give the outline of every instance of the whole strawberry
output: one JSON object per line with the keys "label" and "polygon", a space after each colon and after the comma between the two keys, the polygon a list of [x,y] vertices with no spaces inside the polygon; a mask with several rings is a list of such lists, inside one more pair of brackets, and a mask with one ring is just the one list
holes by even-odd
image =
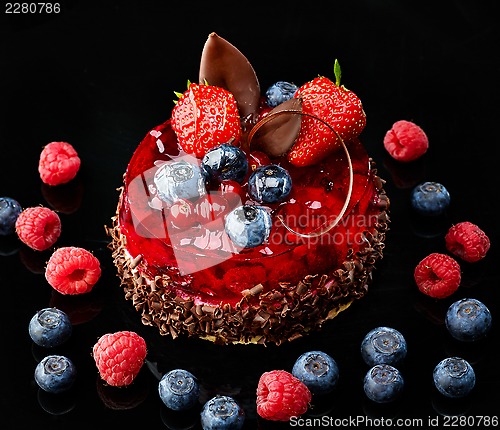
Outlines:
{"label": "whole strawberry", "polygon": [[143,338],[134,332],[128,331],[121,331],[113,333],[109,333],[102,336],[93,347],[93,356],[101,377],[105,382],[112,386],[126,386],[131,384],[139,372],[146,356],[146,344]]}
{"label": "whole strawberry", "polygon": [[303,114],[300,132],[294,145],[288,155],[289,162],[297,166],[307,166],[315,164],[330,154],[338,145],[338,136],[321,121],[307,115],[313,115],[324,121],[336,131],[345,142],[358,136],[366,125],[366,116],[359,98],[351,91],[340,85],[340,79],[341,73],[339,64],[336,59],[334,69],[336,83],[325,77],[318,77],[300,87],[294,97],[302,99],[302,110]]}
{"label": "whole strawberry", "polygon": [[180,145],[186,153],[202,158],[208,150],[223,143],[233,141],[237,143],[241,135],[241,128],[239,114],[236,102],[232,93],[220,87],[190,83],[188,89],[182,94],[176,93],[179,97],[173,110],[171,122],[173,129],[177,136]]}

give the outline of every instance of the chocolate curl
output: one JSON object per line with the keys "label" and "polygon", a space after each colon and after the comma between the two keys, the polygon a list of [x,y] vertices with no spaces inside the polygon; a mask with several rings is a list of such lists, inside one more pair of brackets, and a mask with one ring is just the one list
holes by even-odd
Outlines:
{"label": "chocolate curl", "polygon": [[258,110],[260,97],[260,86],[255,72],[252,66],[246,57],[234,46],[224,39],[213,32],[208,37],[203,49],[200,64],[199,79],[199,83],[222,87],[233,94],[237,103],[241,118],[256,116]]}

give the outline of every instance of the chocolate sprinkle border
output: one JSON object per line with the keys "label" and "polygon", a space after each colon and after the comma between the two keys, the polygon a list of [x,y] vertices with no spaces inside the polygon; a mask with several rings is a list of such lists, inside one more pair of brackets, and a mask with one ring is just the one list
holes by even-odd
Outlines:
{"label": "chocolate sprinkle border", "polygon": [[144,325],[157,326],[161,335],[170,335],[174,339],[183,335],[205,339],[220,344],[240,343],[279,344],[296,339],[313,330],[319,330],[327,320],[332,319],[354,301],[361,298],[367,293],[375,263],[383,257],[384,244],[390,221],[388,213],[390,202],[383,188],[384,182],[376,173],[376,169],[372,167],[373,180],[379,195],[376,204],[380,210],[373,232],[363,232],[369,245],[357,253],[350,249],[342,267],[327,275],[308,275],[294,286],[284,282],[274,289],[263,294],[261,284],[243,292],[243,298],[234,306],[227,304],[216,306],[194,304],[194,300],[180,297],[169,286],[171,282],[167,275],[156,276],[153,280],[140,273],[141,254],[132,259],[126,248],[126,237],[121,234],[118,222],[118,215],[124,187],[120,187],[120,197],[116,214],[112,219],[112,226],[105,229],[111,240],[107,248],[112,249],[112,256],[127,300],[131,300],[136,310],[141,313],[141,320]]}

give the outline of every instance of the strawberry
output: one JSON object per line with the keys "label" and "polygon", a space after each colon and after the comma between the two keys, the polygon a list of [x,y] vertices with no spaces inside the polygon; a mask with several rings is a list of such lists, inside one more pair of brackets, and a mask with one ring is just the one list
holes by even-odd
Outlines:
{"label": "strawberry", "polygon": [[328,155],[338,146],[338,137],[325,125],[316,119],[306,115],[309,114],[318,117],[333,127],[345,142],[358,136],[366,125],[366,116],[363,110],[361,101],[353,92],[340,85],[340,67],[336,59],[334,69],[336,83],[325,77],[318,77],[300,87],[294,97],[302,99],[302,112],[306,114],[302,118],[301,130],[294,145],[288,155],[289,161],[296,166],[307,166],[315,164]]}
{"label": "strawberry", "polygon": [[176,93],[179,97],[172,112],[172,127],[177,136],[180,145],[186,153],[202,158],[208,150],[220,144],[232,141],[238,143],[241,133],[240,120],[236,102],[232,93],[220,87],[188,83],[188,89],[182,94]]}

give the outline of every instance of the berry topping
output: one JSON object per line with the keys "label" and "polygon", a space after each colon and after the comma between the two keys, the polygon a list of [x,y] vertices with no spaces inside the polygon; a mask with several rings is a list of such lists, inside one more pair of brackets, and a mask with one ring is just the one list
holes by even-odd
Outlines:
{"label": "berry topping", "polygon": [[18,217],[16,223],[16,231],[21,241],[36,251],[43,251],[55,244],[61,233],[61,222],[57,213],[50,209],[45,207],[38,206],[25,209]]}
{"label": "berry topping", "polygon": [[195,225],[198,221],[195,211],[195,206],[191,201],[184,199],[179,199],[171,206],[167,216],[167,220],[171,222],[173,226],[182,230],[191,227]]}
{"label": "berry topping", "polygon": [[336,386],[339,376],[339,369],[335,360],[327,354],[321,351],[313,351],[302,354],[293,365],[292,374],[301,381],[308,387],[312,394],[325,394],[331,392]]}
{"label": "berry topping", "polygon": [[15,200],[9,197],[0,197],[0,236],[9,235],[15,233],[15,227],[16,221],[18,217],[22,211],[21,205]]}
{"label": "berry topping", "polygon": [[450,205],[450,195],[447,189],[442,184],[435,182],[425,182],[420,184],[413,189],[411,195],[411,206],[419,214],[427,216],[435,216],[442,215]]}
{"label": "berry topping", "polygon": [[235,245],[245,248],[251,248],[260,245],[266,241],[269,237],[272,225],[272,218],[264,207],[252,205],[243,205],[234,209],[226,216],[225,223],[225,230],[228,235]]}
{"label": "berry topping", "polygon": [[414,278],[419,290],[423,293],[431,297],[441,299],[449,296],[457,290],[461,281],[461,272],[459,264],[451,257],[444,254],[436,253],[432,253],[419,262],[414,271]]}
{"label": "berry topping", "polygon": [[248,195],[254,200],[260,203],[277,203],[284,200],[290,194],[292,187],[292,180],[290,175],[287,170],[280,166],[272,164],[270,165],[258,167],[250,176],[248,180]]}
{"label": "berry topping", "polygon": [[42,390],[51,393],[60,393],[69,390],[73,385],[76,379],[76,369],[71,360],[64,356],[58,355],[49,355],[42,359],[38,364],[35,369],[34,377],[36,382]]}
{"label": "berry topping", "polygon": [[476,225],[470,222],[461,222],[451,227],[445,237],[446,248],[451,253],[467,262],[471,263],[476,262],[484,258],[490,247],[490,240],[483,230],[482,230]]}
{"label": "berry topping", "polygon": [[241,130],[239,114],[235,99],[231,93],[220,87],[191,83],[186,91],[181,94],[172,112],[172,127],[177,136],[179,144],[186,153],[194,155],[199,158],[203,157],[207,151],[225,142],[233,141],[238,142],[241,134]]}
{"label": "berry topping", "polygon": [[289,421],[291,417],[303,415],[307,410],[312,398],[312,394],[306,385],[290,373],[283,370],[276,370],[263,373],[259,380],[257,390],[257,412],[259,416],[265,419],[275,421]]}
{"label": "berry topping", "polygon": [[34,343],[40,346],[49,348],[61,345],[71,337],[72,331],[72,325],[67,314],[56,308],[46,308],[38,311],[31,319],[29,325],[29,334]]}
{"label": "berry topping", "polygon": [[267,105],[273,108],[286,101],[294,97],[295,93],[297,92],[298,88],[294,83],[290,83],[285,81],[278,81],[269,87],[266,92],[265,96]]}
{"label": "berry topping", "polygon": [[224,180],[233,180],[240,183],[245,179],[248,169],[248,162],[245,153],[239,148],[230,144],[225,143],[209,150],[202,159],[202,169],[206,174],[209,180],[220,182]]}
{"label": "berry topping", "polygon": [[180,161],[168,162],[159,167],[154,176],[154,183],[157,190],[157,194],[160,199],[168,204],[173,204],[176,200],[181,199],[194,200],[206,194],[205,183],[205,178],[199,166],[196,164],[182,160]]}
{"label": "berry topping", "polygon": [[49,284],[60,293],[70,295],[90,292],[99,279],[101,274],[100,262],[92,253],[82,248],[76,247],[63,247],[58,249],[53,253],[48,262],[46,267],[45,276]]}
{"label": "berry topping", "polygon": [[108,333],[99,338],[97,342],[93,347],[93,356],[101,378],[107,383],[112,386],[126,386],[131,384],[139,372],[146,356],[146,344],[143,338],[134,332],[128,331],[120,331],[113,333]]}
{"label": "berry topping", "polygon": [[64,142],[51,142],[44,147],[40,156],[38,169],[40,174],[41,180],[48,185],[58,185],[66,183],[73,179],[76,175],[80,167],[81,161],[76,151],[71,144]]}
{"label": "berry topping", "polygon": [[238,182],[230,180],[225,180],[220,183],[219,187],[219,191],[221,194],[228,202],[233,208],[240,205],[246,200],[246,194],[243,188]]}
{"label": "berry topping", "polygon": [[402,334],[398,331],[389,327],[379,327],[370,331],[364,338],[361,344],[361,355],[366,364],[373,366],[377,364],[388,364],[393,365],[401,361],[407,355],[407,344]]}
{"label": "berry topping", "polygon": [[387,131],[383,141],[385,149],[395,159],[402,162],[408,162],[413,161],[421,157],[427,150],[429,146],[428,138],[423,130],[413,122],[401,120],[394,123],[391,129]]}
{"label": "berry topping", "polygon": [[452,337],[460,341],[472,342],[485,337],[491,328],[492,322],[492,317],[488,308],[481,302],[475,299],[462,299],[453,303],[448,309],[445,319],[445,325]]}
{"label": "berry topping", "polygon": [[443,360],[435,366],[433,373],[433,378],[434,384],[438,391],[445,396],[451,398],[461,398],[469,394],[474,387],[476,379],[474,370],[470,364],[464,359],[457,357],[451,357]]}
{"label": "berry topping", "polygon": [[190,372],[182,369],[175,369],[165,374],[161,379],[158,386],[159,395],[164,404],[170,409],[177,411],[186,410],[194,406],[198,400],[199,396],[200,390],[197,380]]}
{"label": "berry topping", "polygon": [[261,151],[252,151],[249,155],[249,163],[250,171],[254,171],[255,170],[259,167],[264,166],[271,164],[271,160],[267,154]]}
{"label": "berry topping", "polygon": [[365,394],[371,400],[377,403],[386,403],[394,401],[400,394],[404,385],[404,381],[399,371],[391,365],[385,364],[379,364],[372,367],[367,373],[364,378],[363,386]]}
{"label": "berry topping", "polygon": [[244,411],[238,403],[231,397],[227,396],[217,395],[205,403],[201,412],[201,424],[203,430],[238,430],[242,428],[245,420],[245,415]]}

